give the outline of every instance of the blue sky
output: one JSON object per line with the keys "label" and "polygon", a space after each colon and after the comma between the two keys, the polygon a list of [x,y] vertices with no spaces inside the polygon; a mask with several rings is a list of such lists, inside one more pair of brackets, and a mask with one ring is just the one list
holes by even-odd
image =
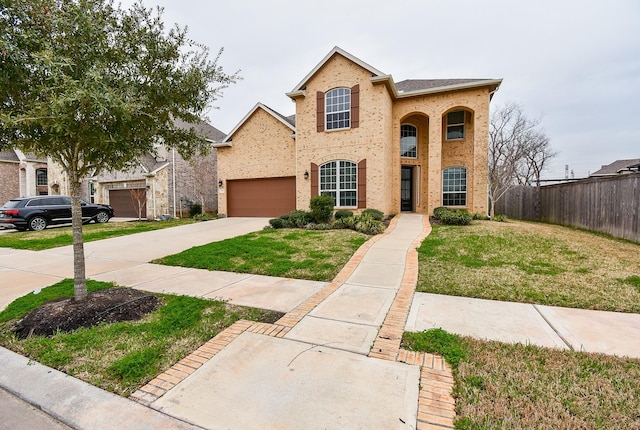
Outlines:
{"label": "blue sky", "polygon": [[[163,20],[168,24],[187,25],[193,39],[208,46],[213,54],[224,47],[220,63],[228,73],[240,70],[242,80],[228,88],[209,115],[209,123],[225,132],[230,131],[258,101],[286,115],[295,113],[294,103],[285,95],[336,45],[399,81],[405,79],[460,78],[503,78],[503,84],[493,100],[492,110],[512,101],[521,104],[529,118],[540,118],[557,156],[544,177],[563,178],[567,164],[577,177],[582,177],[617,159],[640,158],[640,2],[633,0],[582,1],[554,0],[522,1],[500,0],[459,0],[455,2],[427,0],[364,1],[330,0],[319,2],[284,0],[238,0],[221,2],[208,0],[143,0],[144,6],[164,6]],[[133,2],[122,1],[123,8]]]}

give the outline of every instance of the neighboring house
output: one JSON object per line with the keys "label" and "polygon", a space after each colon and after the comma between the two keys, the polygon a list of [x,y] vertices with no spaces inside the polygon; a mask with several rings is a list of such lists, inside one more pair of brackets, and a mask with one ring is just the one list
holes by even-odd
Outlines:
{"label": "neighboring house", "polygon": [[12,198],[39,195],[47,195],[49,190],[48,183],[48,167],[47,160],[35,156],[31,154],[25,154],[18,150],[7,150],[5,151],[0,151],[0,206]]}
{"label": "neighboring house", "polygon": [[[163,216],[177,217],[189,215],[189,209],[192,204],[202,204],[203,211],[215,214],[217,210],[217,172],[216,151],[212,149],[207,156],[195,156],[189,160],[183,159],[178,152],[159,145],[155,154],[149,154],[139,160],[135,168],[124,171],[102,172],[83,181],[82,197],[86,202],[105,203],[114,206],[115,216],[138,218],[157,219]],[[225,134],[206,123],[201,123],[195,126],[211,145],[224,139]],[[51,178],[60,183],[59,194],[69,194],[69,189],[66,177],[58,167],[54,169],[52,162]],[[186,127],[185,123],[178,123]]]}
{"label": "neighboring house", "polygon": [[500,79],[407,80],[399,82],[336,46],[288,95],[295,103],[296,115],[287,118],[259,102],[221,142],[214,144],[218,153],[218,213],[230,216],[277,216],[294,209],[308,209],[310,200],[314,195],[329,194],[336,199],[336,207],[350,209],[375,208],[388,214],[402,211],[432,213],[434,208],[443,205],[487,214],[487,181],[489,102],[501,83]]}
{"label": "neighboring house", "polygon": [[632,173],[640,171],[640,159],[630,159],[626,160],[617,160],[612,163],[608,165],[604,165],[598,170],[590,175],[590,177],[597,177],[616,176],[616,175]]}

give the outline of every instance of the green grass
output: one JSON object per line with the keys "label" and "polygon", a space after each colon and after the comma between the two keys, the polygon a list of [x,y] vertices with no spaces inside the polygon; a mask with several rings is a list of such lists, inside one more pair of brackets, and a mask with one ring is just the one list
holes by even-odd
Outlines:
{"label": "green grass", "polygon": [[[544,348],[531,345],[513,344],[479,340],[453,335],[437,329],[418,333],[405,333],[403,345],[410,350],[440,353],[452,365],[455,383],[453,394],[456,399],[455,429],[521,429],[525,428],[554,429],[624,429],[640,428],[640,360],[604,355]],[[449,361],[452,345],[458,350],[464,351],[457,361]],[[447,340],[444,342],[433,342],[434,338]]]}
{"label": "green grass", "polygon": [[[20,340],[8,330],[10,326],[29,312],[47,301],[73,295],[73,280],[65,280],[44,289],[37,295],[29,294],[14,301],[0,315],[0,345],[48,366],[53,367],[94,385],[121,395],[127,396],[161,372],[167,369],[224,329],[240,319],[271,322],[278,318],[281,314],[275,312],[230,305],[222,301],[208,300],[184,296],[158,295],[164,304],[141,321],[103,324],[90,328],[82,328],[69,333],[58,333],[51,337],[35,336]],[[88,280],[88,291],[113,287],[112,284]]]}
{"label": "green grass", "polygon": [[183,252],[155,260],[154,263],[203,269],[256,274],[322,281],[331,281],[359,247],[368,239],[366,235],[349,230],[337,230],[315,231],[292,229],[279,229],[277,230],[265,230],[192,248]]}
{"label": "green grass", "polygon": [[[24,249],[37,251],[41,250],[70,245],[73,243],[72,231],[71,227],[56,227],[37,232],[30,231],[7,233],[0,235],[0,247],[18,249]],[[103,224],[89,224],[83,225],[83,237],[85,242],[95,241],[109,238],[189,224],[194,222],[191,218],[185,219],[174,219],[167,221],[116,222],[111,222]]]}
{"label": "green grass", "polygon": [[434,226],[431,234],[419,248],[419,277],[417,291],[507,301],[636,313],[640,312],[640,245],[609,238],[559,226],[536,223],[512,222],[505,223],[487,222],[475,222],[470,226]]}

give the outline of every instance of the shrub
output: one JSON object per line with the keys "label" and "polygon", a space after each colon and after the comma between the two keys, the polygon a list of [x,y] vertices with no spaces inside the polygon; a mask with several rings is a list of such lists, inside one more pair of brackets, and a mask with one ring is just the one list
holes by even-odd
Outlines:
{"label": "shrub", "polygon": [[449,212],[450,212],[450,209],[446,207],[440,206],[442,207],[436,207],[433,212],[434,219],[441,220],[442,214]]}
{"label": "shrub", "polygon": [[310,203],[311,214],[314,221],[319,224],[322,223],[329,223],[330,220],[333,213],[334,205],[334,201],[333,197],[326,195],[312,197]]}
{"label": "shrub", "polygon": [[270,219],[269,222],[270,226],[275,229],[280,229],[284,228],[285,222],[283,219],[279,218],[273,218],[275,219]]}
{"label": "shrub", "polygon": [[202,213],[202,207],[200,204],[194,203],[196,204],[192,204],[189,209],[189,213],[190,217],[193,217]]}
{"label": "shrub", "polygon": [[334,215],[335,220],[339,220],[343,218],[347,218],[355,216],[354,215],[354,213],[352,211],[348,210],[340,209],[342,210],[337,210]]}
{"label": "shrub", "polygon": [[358,219],[358,216],[354,216],[353,214],[351,215],[353,216],[336,219],[336,220],[333,224],[333,228],[342,229],[351,229],[355,230],[355,225]]}
{"label": "shrub", "polygon": [[474,220],[488,220],[491,219],[487,216],[480,213],[473,213],[472,218]]}
{"label": "shrub", "polygon": [[495,216],[494,216],[493,220],[499,222],[506,222],[507,220],[507,216],[505,215],[500,214]]}
{"label": "shrub", "polygon": [[206,213],[200,213],[193,216],[193,219],[197,221],[207,221],[212,219],[210,215]]}
{"label": "shrub", "polygon": [[440,220],[443,224],[448,225],[467,225],[471,224],[472,218],[470,214],[465,210],[448,210],[450,211],[443,212],[440,216]]}
{"label": "shrub", "polygon": [[386,228],[383,222],[375,219],[367,214],[363,214],[358,216],[354,227],[356,231],[366,234],[373,235],[379,234],[383,232]]}
{"label": "shrub", "polygon": [[301,210],[295,210],[281,216],[280,219],[283,220],[283,228],[303,228],[314,220],[310,212]]}
{"label": "shrub", "polygon": [[367,215],[374,219],[374,220],[381,221],[383,220],[384,214],[383,212],[376,209],[367,209],[363,210],[362,215]]}

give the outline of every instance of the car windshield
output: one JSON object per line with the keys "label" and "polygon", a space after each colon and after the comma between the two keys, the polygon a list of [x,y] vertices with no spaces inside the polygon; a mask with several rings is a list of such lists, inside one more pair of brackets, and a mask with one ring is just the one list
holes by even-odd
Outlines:
{"label": "car windshield", "polygon": [[11,200],[7,202],[1,207],[9,209],[12,208],[14,208],[18,207],[18,206],[21,201],[22,200]]}

